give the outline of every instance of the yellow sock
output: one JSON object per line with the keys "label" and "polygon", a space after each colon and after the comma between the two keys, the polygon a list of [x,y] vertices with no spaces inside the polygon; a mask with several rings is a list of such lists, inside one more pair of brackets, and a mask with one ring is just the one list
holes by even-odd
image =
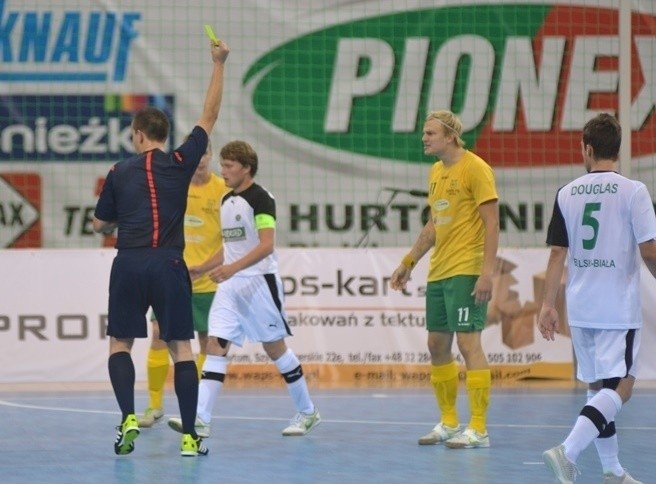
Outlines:
{"label": "yellow sock", "polygon": [[466,384],[469,401],[469,405],[471,413],[471,418],[469,426],[479,433],[486,433],[486,420],[487,410],[489,403],[491,387],[491,373],[488,368],[483,370],[475,370],[467,371]]}
{"label": "yellow sock", "polygon": [[168,349],[156,350],[150,349],[148,353],[147,362],[147,372],[149,395],[150,400],[149,407],[163,409],[163,392],[166,380],[169,370],[169,354]]}
{"label": "yellow sock", "polygon": [[200,353],[197,356],[196,360],[196,364],[198,372],[198,376],[199,380],[201,379],[202,371],[203,366],[206,359],[206,354]]}
{"label": "yellow sock", "polygon": [[456,401],[458,389],[458,369],[455,360],[445,365],[435,366],[431,366],[431,383],[433,387],[437,402],[441,412],[441,422],[445,425],[451,427],[456,427],[459,423],[457,414]]}

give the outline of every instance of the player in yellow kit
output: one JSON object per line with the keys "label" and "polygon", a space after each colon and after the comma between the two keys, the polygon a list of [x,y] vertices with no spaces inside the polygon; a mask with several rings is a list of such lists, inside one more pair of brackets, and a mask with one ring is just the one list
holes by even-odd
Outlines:
{"label": "player in yellow kit", "polygon": [[[185,246],[184,257],[193,282],[192,291],[192,305],[194,328],[197,333],[200,349],[196,362],[200,374],[205,359],[208,334],[208,315],[217,286],[206,274],[198,277],[193,270],[222,249],[222,240],[220,218],[220,204],[223,196],[228,190],[223,179],[212,172],[209,167],[212,156],[211,142],[208,147],[195,172],[189,187],[184,223]],[[139,427],[150,427],[163,417],[163,401],[164,387],[170,366],[168,351],[165,342],[159,339],[159,328],[154,313],[151,318],[153,323],[151,344],[147,358],[147,369],[149,396],[149,404],[139,422]]]}
{"label": "player in yellow kit", "polygon": [[[390,284],[393,289],[404,289],[418,260],[432,248],[426,293],[426,323],[428,331],[428,347],[431,357],[431,380],[442,418],[431,432],[419,439],[420,446],[444,443],[449,448],[468,448],[489,447],[490,442],[486,427],[486,419],[491,387],[491,374],[480,342],[492,289],[492,277],[495,265],[499,231],[498,201],[493,170],[484,160],[464,147],[461,121],[451,111],[433,111],[425,119],[422,139],[425,154],[439,158],[430,171],[428,202],[431,210],[431,216],[414,245],[391,276]],[[457,413],[458,369],[452,355],[454,334],[467,369],[466,382],[471,417],[466,429],[461,429]]]}

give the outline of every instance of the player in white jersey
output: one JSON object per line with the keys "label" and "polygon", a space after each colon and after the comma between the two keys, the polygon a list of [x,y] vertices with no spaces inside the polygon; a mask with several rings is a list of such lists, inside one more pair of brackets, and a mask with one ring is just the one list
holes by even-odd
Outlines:
{"label": "player in white jersey", "polygon": [[559,319],[555,303],[566,259],[568,267],[566,293],[568,317],[577,364],[577,378],[589,384],[587,404],[582,409],[573,428],[563,443],[543,453],[544,460],[561,484],[575,482],[578,472],[575,464],[580,453],[594,440],[603,468],[603,483],[639,483],[621,467],[618,457],[619,451],[614,418],[630,397],[634,385],[642,319],[640,300],[640,255],[652,275],[656,277],[656,217],[650,195],[644,183],[626,178],[615,172],[621,141],[621,128],[616,119],[608,114],[599,114],[584,126],[581,143],[582,153],[587,173],[561,188],[557,195],[547,237],[551,250],[547,270],[544,300],[537,326],[545,339],[554,341]]}
{"label": "player in white jersey", "polygon": [[[231,191],[224,196],[221,207],[222,230],[224,243],[222,251],[197,268],[197,272],[207,272],[212,280],[220,284],[210,309],[207,354],[199,389],[196,428],[197,434],[209,437],[211,415],[215,400],[224,382],[228,364],[227,354],[231,344],[242,346],[246,338],[255,342],[261,342],[264,350],[273,361],[284,379],[297,411],[296,415],[282,432],[285,436],[303,436],[321,422],[320,415],[311,399],[300,362],[292,350],[287,347],[284,338],[291,336],[283,305],[284,295],[275,250],[275,227],[276,223],[275,200],[267,190],[253,181],[258,167],[257,153],[244,141],[232,141],[221,149],[221,174]],[[169,419],[169,426],[178,432],[182,429],[180,419]]]}

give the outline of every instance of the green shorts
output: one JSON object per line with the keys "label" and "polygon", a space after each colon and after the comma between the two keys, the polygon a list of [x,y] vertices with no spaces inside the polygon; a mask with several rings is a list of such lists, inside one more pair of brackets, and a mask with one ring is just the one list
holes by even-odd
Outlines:
{"label": "green shorts", "polygon": [[428,331],[455,332],[469,332],[480,331],[484,330],[487,313],[487,304],[476,305],[472,294],[478,276],[468,275],[452,277],[438,281],[428,282],[426,290],[426,326]]}
{"label": "green shorts", "polygon": [[[192,293],[192,312],[194,327],[195,332],[208,332],[208,319],[209,313],[214,296],[214,291],[209,293]],[[150,321],[156,321],[157,319],[155,313],[151,309]]]}

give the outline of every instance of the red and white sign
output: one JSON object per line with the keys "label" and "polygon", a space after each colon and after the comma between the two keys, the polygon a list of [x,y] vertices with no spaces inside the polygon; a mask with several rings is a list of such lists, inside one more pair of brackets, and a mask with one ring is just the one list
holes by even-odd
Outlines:
{"label": "red and white sign", "polygon": [[0,173],[0,248],[11,248],[38,247],[42,245],[40,216],[41,206],[41,178],[39,174],[33,173]]}

